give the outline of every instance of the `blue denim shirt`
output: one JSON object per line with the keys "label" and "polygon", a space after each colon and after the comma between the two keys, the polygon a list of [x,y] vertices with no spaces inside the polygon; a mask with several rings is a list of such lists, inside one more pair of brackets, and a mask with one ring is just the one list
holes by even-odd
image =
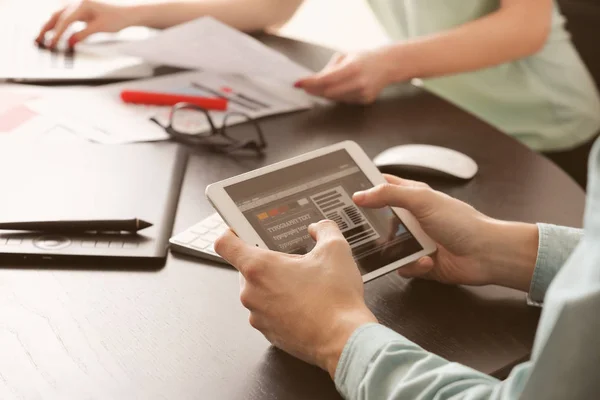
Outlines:
{"label": "blue denim shirt", "polygon": [[501,381],[460,364],[450,362],[427,351],[395,332],[379,324],[367,324],[357,329],[346,344],[336,370],[335,381],[337,388],[344,397],[350,399],[538,399],[577,400],[600,399],[600,140],[591,151],[588,197],[583,231],[576,229],[539,223],[539,246],[537,260],[529,294],[529,300],[544,304],[530,361],[516,366],[506,380]]}

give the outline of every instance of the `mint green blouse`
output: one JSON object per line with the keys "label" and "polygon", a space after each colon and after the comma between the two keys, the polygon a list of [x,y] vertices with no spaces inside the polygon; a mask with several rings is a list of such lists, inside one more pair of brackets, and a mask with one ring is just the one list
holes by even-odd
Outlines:
{"label": "mint green blouse", "polygon": [[[534,149],[542,151],[569,149],[590,140],[600,129],[600,99],[593,80],[576,51],[564,26],[564,19],[556,4],[553,12],[551,33],[543,49],[535,55],[512,62],[477,71],[439,78],[424,80],[425,88],[484,120],[504,132],[513,136]],[[493,12],[499,8],[500,0],[368,0],[375,14],[393,40],[404,40],[450,29]],[[456,49],[459,58],[461,49]]]}

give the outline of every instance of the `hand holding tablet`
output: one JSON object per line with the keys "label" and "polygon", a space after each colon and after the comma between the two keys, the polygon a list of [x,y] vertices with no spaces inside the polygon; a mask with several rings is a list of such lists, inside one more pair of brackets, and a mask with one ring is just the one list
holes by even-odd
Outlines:
{"label": "hand holding tablet", "polygon": [[210,199],[238,236],[229,230],[215,242],[215,250],[241,273],[240,300],[249,311],[249,323],[277,347],[303,360],[325,369],[334,377],[342,352],[354,331],[378,320],[366,305],[363,283],[397,268],[400,276],[425,278],[448,284],[483,285],[494,284],[527,291],[537,260],[538,229],[535,224],[498,221],[483,214],[468,204],[432,189],[426,184],[391,176],[382,177],[356,143],[345,142],[213,185],[207,189]]}
{"label": "hand holding tablet", "polygon": [[210,185],[206,190],[207,196],[222,217],[243,241],[258,247],[291,254],[307,254],[315,245],[315,241],[308,231],[308,226],[325,219],[333,220],[349,244],[364,283],[434,252],[436,248],[435,243],[423,232],[415,218],[406,210],[388,207],[376,209],[358,207],[352,200],[353,193],[369,189],[385,182],[384,178],[361,148],[354,142],[346,141]]}

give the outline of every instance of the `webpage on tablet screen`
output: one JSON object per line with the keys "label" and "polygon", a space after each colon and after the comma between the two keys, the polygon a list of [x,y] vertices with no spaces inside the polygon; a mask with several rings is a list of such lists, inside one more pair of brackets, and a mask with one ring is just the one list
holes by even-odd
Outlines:
{"label": "webpage on tablet screen", "polygon": [[291,254],[306,254],[316,245],[306,229],[311,224],[327,218],[336,222],[352,249],[353,255],[363,275],[421,250],[421,246],[389,206],[381,209],[369,209],[357,207],[351,199],[353,193],[373,186],[367,177],[360,169],[345,149],[335,152],[242,182],[224,188],[262,239],[270,249]]}

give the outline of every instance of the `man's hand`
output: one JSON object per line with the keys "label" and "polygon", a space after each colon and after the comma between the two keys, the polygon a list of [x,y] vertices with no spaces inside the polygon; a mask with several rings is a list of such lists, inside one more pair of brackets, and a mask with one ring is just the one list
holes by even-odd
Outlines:
{"label": "man's hand", "polygon": [[391,83],[392,67],[399,68],[388,63],[386,47],[371,51],[351,54],[338,54],[334,56],[326,67],[320,72],[312,76],[296,82],[295,86],[302,89],[311,94],[342,102],[367,104],[373,102],[384,88]]}
{"label": "man's hand", "polygon": [[242,273],[240,298],[243,305],[250,310],[249,323],[257,329],[274,345],[299,358],[329,371],[332,377],[345,344],[355,329],[364,324],[378,321],[365,305],[363,283],[359,271],[354,261],[348,244],[335,223],[327,220],[309,226],[309,233],[318,242],[311,252],[303,256],[285,254],[250,246],[229,231],[217,240],[214,250]]}
{"label": "man's hand", "polygon": [[388,183],[363,192],[355,193],[353,199],[357,205],[362,207],[379,208],[387,205],[406,209],[414,215],[425,232],[437,243],[438,250],[432,257],[424,257],[412,264],[399,268],[398,273],[404,277],[418,277],[435,280],[444,283],[474,285],[496,284],[528,291],[536,260],[538,244],[538,231],[536,225],[498,221],[484,215],[469,205],[435,190],[423,183],[403,179],[386,174]]}

